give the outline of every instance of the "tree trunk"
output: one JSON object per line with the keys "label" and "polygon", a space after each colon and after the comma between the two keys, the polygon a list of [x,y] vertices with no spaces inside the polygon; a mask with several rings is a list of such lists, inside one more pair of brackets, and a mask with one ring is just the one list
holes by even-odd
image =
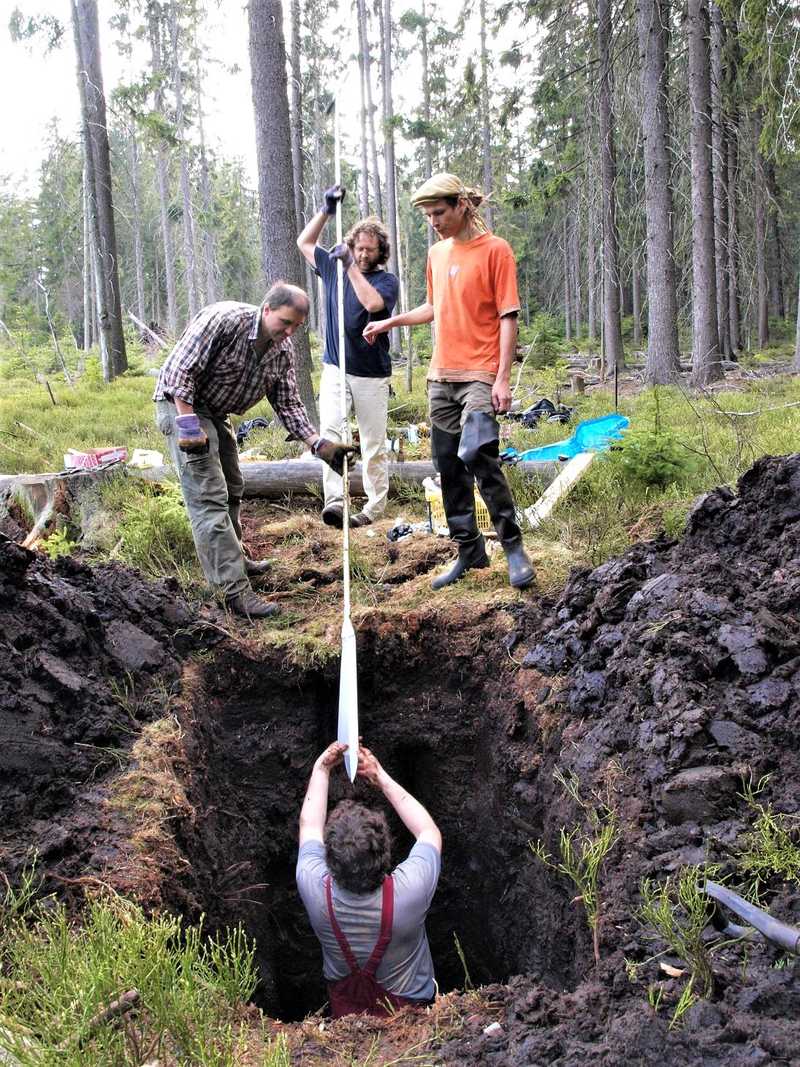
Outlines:
{"label": "tree trunk", "polygon": [[130,134],[132,217],[137,300],[137,315],[141,320],[145,320],[144,251],[142,237],[142,224],[139,191],[139,149],[135,129],[131,128]]}
{"label": "tree trunk", "polygon": [[582,328],[582,296],[581,273],[580,244],[580,205],[578,201],[572,225],[572,254],[571,258],[572,264],[573,319],[574,323],[574,330],[576,341],[580,339]]}
{"label": "tree trunk", "polygon": [[754,231],[757,291],[757,347],[762,350],[769,344],[769,294],[766,264],[767,227],[766,222],[766,180],[764,162],[759,143],[761,132],[761,111],[757,108],[754,113],[753,120],[754,192]]}
{"label": "tree trunk", "polygon": [[735,360],[741,348],[741,318],[739,288],[738,184],[739,159],[738,146],[738,114],[733,108],[726,122],[726,174],[728,194],[728,218],[727,251],[729,312],[728,319],[731,348],[731,358]]}
{"label": "tree trunk", "polygon": [[367,105],[365,75],[365,59],[363,50],[360,43],[361,39],[361,27],[359,22],[358,28],[359,32],[358,65],[359,69],[360,116],[360,155],[361,169],[359,185],[359,197],[360,213],[362,218],[370,215],[370,205],[369,188],[370,182],[368,148],[367,119]]}
{"label": "tree trunk", "polygon": [[[488,68],[489,62],[486,44],[486,0],[480,0],[479,6],[480,24],[480,97],[482,128],[482,153],[483,191],[488,198],[492,195],[493,187],[490,123],[490,103],[488,81]],[[487,201],[484,210],[485,220],[490,230],[493,226],[493,211],[491,202]]]}
{"label": "tree trunk", "polygon": [[158,326],[162,322],[161,309],[161,287],[159,263],[158,251],[158,247],[154,245],[153,252],[153,268],[154,274],[153,281],[151,309],[152,313],[151,317],[154,323]]}
{"label": "tree trunk", "polygon": [[565,340],[570,341],[572,336],[571,331],[571,303],[570,280],[569,239],[567,220],[568,210],[568,204],[565,200],[564,207],[564,214],[562,220],[562,257],[563,279],[564,321]]}
{"label": "tree trunk", "polygon": [[100,51],[96,0],[73,0],[72,10],[77,33],[77,44],[80,67],[79,75],[84,83],[83,94],[88,139],[91,144],[91,161],[90,174],[93,180],[97,220],[97,263],[106,297],[107,334],[109,349],[108,380],[125,371],[127,367],[118,272],[118,260],[112,190],[112,180]]}
{"label": "tree trunk", "polygon": [[708,0],[688,0],[688,33],[689,89],[691,118],[692,255],[693,368],[692,380],[695,385],[704,386],[722,378],[717,325],[716,284],[714,245],[714,210],[711,159],[711,104]]}
{"label": "tree trunk", "polygon": [[613,86],[613,74],[611,44],[611,0],[597,0],[597,41],[599,72],[599,123],[603,213],[602,245],[603,249],[603,339],[604,368],[624,366],[624,352],[622,342],[620,315],[618,245],[616,218],[616,160],[614,138],[614,121],[612,108]]}
{"label": "tree trunk", "polygon": [[669,39],[669,0],[639,0],[637,12],[642,106],[642,124],[644,144],[645,207],[647,239],[646,265],[647,273],[648,339],[645,367],[645,379],[650,385],[667,384],[678,379],[680,372],[673,224],[673,196],[670,175],[669,134],[669,83],[667,62]]}
{"label": "tree trunk", "polygon": [[176,0],[172,0],[169,11],[172,67],[172,79],[176,110],[175,115],[176,132],[179,146],[180,185],[181,189],[185,280],[189,318],[194,318],[199,309],[194,230],[194,223],[189,170],[189,160],[186,146],[183,98],[183,76],[181,68],[179,21]]}
{"label": "tree trunk", "polygon": [[[302,286],[303,272],[297,247],[291,159],[291,144],[282,5],[280,0],[250,0],[248,7],[251,81],[256,133],[256,144],[259,178],[260,224],[263,268],[268,284],[282,279]],[[295,367],[300,395],[312,422],[319,425],[311,378],[311,358],[307,330],[300,330],[294,337]]]}
{"label": "tree trunk", "polygon": [[83,223],[83,351],[89,351],[93,344],[94,321],[95,311],[93,297],[93,269],[94,250],[92,238],[92,229],[90,213],[90,203],[91,195],[89,187],[88,162],[84,151],[83,179],[82,183]]}
{"label": "tree trunk", "polygon": [[596,304],[597,280],[596,216],[594,193],[594,182],[590,179],[587,184],[588,192],[587,215],[587,336],[590,345],[595,345],[597,338],[597,323]]}
{"label": "tree trunk", "polygon": [[200,161],[200,187],[202,211],[203,257],[203,274],[205,282],[205,304],[212,304],[218,301],[216,246],[212,222],[212,213],[213,207],[204,130],[204,116],[202,91],[203,79],[200,60],[200,48],[197,38],[197,26],[194,22],[195,82]]}
{"label": "tree trunk", "polygon": [[[398,272],[400,281],[399,298],[399,309],[401,313],[407,311],[409,307],[407,282],[408,278],[408,236],[406,232],[404,244],[398,246],[397,252]],[[406,326],[402,328],[404,340],[404,346],[407,354],[406,373],[406,388],[409,393],[413,388],[413,346],[410,326]]]}
{"label": "tree trunk", "polygon": [[[423,110],[423,120],[425,124],[423,171],[423,175],[425,179],[431,178],[433,171],[433,155],[430,135],[431,109],[431,101],[427,15],[426,0],[422,0],[421,11],[422,18],[421,35]],[[431,227],[426,227],[429,238],[429,245],[432,238]]]}
{"label": "tree trunk", "polygon": [[725,81],[723,65],[724,36],[725,31],[719,5],[712,0],[710,5],[711,35],[712,158],[714,209],[714,220],[717,314],[720,352],[724,358],[731,358],[728,281],[729,277],[727,246],[728,212],[728,194],[726,178],[726,153],[723,92]]}
{"label": "tree trunk", "polygon": [[[165,287],[166,285],[168,331],[172,337],[176,337],[178,332],[178,314],[176,288],[175,257],[171,222],[169,214],[170,197],[167,153],[160,138],[156,153],[156,171],[163,250]],[[162,82],[164,71],[160,17],[160,11],[156,6],[150,6],[148,10],[148,29],[151,51],[151,69],[155,81],[154,100],[154,110],[165,122]]]}
{"label": "tree trunk", "polygon": [[780,228],[780,213],[779,194],[774,163],[770,160],[765,160],[765,169],[766,187],[768,196],[767,211],[769,243],[768,270],[770,293],[770,310],[777,318],[786,319],[787,311],[785,304],[784,281],[784,259]]}
{"label": "tree trunk", "polygon": [[800,373],[800,270],[798,273],[798,294],[796,318],[796,327],[795,350],[793,366],[793,371]]}
{"label": "tree trunk", "polygon": [[[290,0],[291,54],[291,65],[290,124],[294,201],[297,233],[301,232],[306,222],[303,199],[304,179],[302,106],[302,82],[300,36],[300,0]],[[310,265],[303,259],[302,264],[306,291],[313,306],[316,302],[315,275]],[[309,317],[312,322],[316,316],[312,311]]]}
{"label": "tree trunk", "polygon": [[[398,240],[394,127],[394,117],[392,91],[392,35],[391,0],[382,0],[383,24],[382,78],[383,96],[384,142],[384,153],[386,192],[386,212],[391,244],[388,268],[391,273],[399,276],[398,264]],[[399,348],[399,335],[397,331],[391,331],[395,336],[395,347]]]}
{"label": "tree trunk", "polygon": [[290,0],[291,59],[290,127],[295,223],[298,233],[305,227],[305,215],[303,201],[302,117],[300,46],[300,0]]}
{"label": "tree trunk", "polygon": [[[77,10],[73,0],[72,13],[77,62],[77,74],[81,108],[88,218],[89,226],[89,243],[91,251],[91,271],[94,299],[93,303],[92,330],[97,336],[100,352],[101,366],[104,380],[109,381],[113,376],[112,343],[108,310],[108,295],[100,255],[100,232],[96,198],[96,183],[94,171],[94,147],[91,135],[86,88],[87,76]],[[36,292],[38,304],[38,288]]]}
{"label": "tree trunk", "polygon": [[367,122],[369,137],[369,147],[374,186],[374,202],[376,206],[376,213],[379,217],[383,218],[383,202],[378,158],[374,116],[375,110],[372,93],[372,66],[369,37],[366,4],[366,0],[357,0],[358,23],[359,29],[360,49],[364,64],[364,80],[367,108]]}
{"label": "tree trunk", "polygon": [[632,307],[632,342],[635,348],[640,349],[642,344],[641,317],[641,298],[638,249],[634,249],[632,255],[631,293]]}
{"label": "tree trunk", "polygon": [[[323,104],[320,98],[320,82],[318,74],[315,69],[314,90],[315,94],[313,113],[313,169],[314,173],[313,188],[314,204],[322,203],[322,194],[326,184],[322,179],[325,172],[323,157],[323,139],[324,135],[323,120]],[[313,322],[314,328],[319,337],[323,337],[327,327],[325,294],[321,278],[316,278],[315,290],[316,300],[311,304],[316,313]]]}

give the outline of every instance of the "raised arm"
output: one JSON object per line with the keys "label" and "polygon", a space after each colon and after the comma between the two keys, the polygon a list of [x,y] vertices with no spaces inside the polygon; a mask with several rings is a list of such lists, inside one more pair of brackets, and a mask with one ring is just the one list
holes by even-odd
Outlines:
{"label": "raised arm", "polygon": [[384,770],[375,756],[370,750],[360,744],[358,756],[358,775],[380,790],[394,809],[409,831],[417,841],[430,844],[440,852],[442,848],[442,836],[434,821],[423,805],[398,783]]}
{"label": "raised arm", "polygon": [[299,826],[299,846],[310,840],[322,841],[327,812],[329,781],[331,771],[342,759],[343,754],[348,746],[335,741],[327,747],[314,763],[300,815]]}
{"label": "raised arm", "polygon": [[324,194],[324,202],[318,211],[310,220],[297,239],[297,245],[302,255],[311,266],[315,267],[315,258],[314,251],[323,230],[328,221],[336,212],[337,202],[344,200],[345,190],[341,185],[335,185],[326,190]]}

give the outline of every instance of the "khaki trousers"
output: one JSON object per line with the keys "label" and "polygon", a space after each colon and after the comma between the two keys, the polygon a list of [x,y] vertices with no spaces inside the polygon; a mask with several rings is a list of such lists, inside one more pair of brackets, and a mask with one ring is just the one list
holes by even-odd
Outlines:
{"label": "khaki trousers", "polygon": [[[363,481],[367,500],[363,510],[373,520],[380,516],[385,509],[389,483],[386,439],[390,377],[375,378],[347,375],[346,379],[348,415],[354,412],[359,431]],[[342,420],[341,413],[339,368],[324,363],[320,386],[320,432],[322,436],[335,442],[341,441]],[[343,495],[343,479],[326,465],[323,469],[323,484],[325,505],[341,502]]]}
{"label": "khaki trousers", "polygon": [[190,523],[197,554],[207,581],[211,586],[221,589],[227,598],[249,590],[250,583],[246,573],[239,518],[239,513],[244,483],[239,464],[235,435],[229,420],[195,409],[209,440],[209,451],[201,455],[190,455],[179,450],[175,423],[176,407],[169,401],[157,401],[156,406],[156,424],[165,437],[180,484]]}

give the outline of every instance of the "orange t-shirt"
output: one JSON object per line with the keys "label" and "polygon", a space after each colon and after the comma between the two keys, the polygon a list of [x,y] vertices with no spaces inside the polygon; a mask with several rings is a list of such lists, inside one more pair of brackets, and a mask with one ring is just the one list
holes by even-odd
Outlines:
{"label": "orange t-shirt", "polygon": [[456,242],[451,238],[435,243],[429,251],[427,266],[427,300],[433,305],[436,336],[435,348],[428,375],[429,379],[451,381],[484,381],[493,385],[498,370],[500,354],[500,317],[520,310],[514,254],[507,241],[491,233],[485,233],[467,242]]}

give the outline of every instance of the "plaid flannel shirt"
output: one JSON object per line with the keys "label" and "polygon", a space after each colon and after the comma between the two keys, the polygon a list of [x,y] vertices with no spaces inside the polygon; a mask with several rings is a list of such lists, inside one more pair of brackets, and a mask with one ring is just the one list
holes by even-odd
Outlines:
{"label": "plaid flannel shirt", "polygon": [[262,355],[257,355],[252,344],[257,338],[262,309],[252,305],[226,301],[207,306],[191,321],[161,369],[153,400],[169,400],[180,399],[217,417],[243,413],[264,397],[268,399],[279,419],[289,433],[289,440],[304,440],[316,435],[298,392],[291,339],[287,338],[276,346],[269,346]]}

